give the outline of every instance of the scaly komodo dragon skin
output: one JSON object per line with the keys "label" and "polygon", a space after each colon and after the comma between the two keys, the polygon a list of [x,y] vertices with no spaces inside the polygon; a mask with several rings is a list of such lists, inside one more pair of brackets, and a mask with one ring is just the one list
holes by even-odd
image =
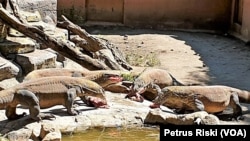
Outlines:
{"label": "scaly komodo dragon skin", "polygon": [[70,69],[60,68],[48,68],[50,69],[45,69],[35,70],[29,73],[25,76],[24,81],[26,81],[34,79],[43,77],[56,76],[65,76],[80,77],[84,77],[87,79],[94,81],[100,85],[106,90],[113,92],[128,92],[129,90],[129,88],[124,85],[121,84],[122,79],[123,75],[127,75],[136,76],[136,72],[125,71],[115,70],[93,70],[95,71],[83,70]]}
{"label": "scaly komodo dragon skin", "polygon": [[[88,79],[97,83],[101,86],[106,90],[111,91],[115,89],[116,90],[124,92],[129,90],[126,86],[122,85],[119,84],[121,83],[123,79],[122,74],[127,74],[131,73],[127,71],[111,70],[97,70],[93,71],[85,70],[67,69],[63,68],[47,68],[49,69],[45,69],[35,70],[29,73],[25,76],[24,81],[27,81],[35,79],[44,77],[59,76],[81,77],[83,77],[86,79]],[[93,106],[97,107],[99,102],[99,104],[105,103],[106,102],[101,100],[95,97],[87,96],[80,96],[81,100],[87,104],[89,106]],[[113,89],[110,88],[111,85]]]}
{"label": "scaly komodo dragon skin", "polygon": [[79,96],[92,96],[100,98],[106,100],[104,94],[104,90],[101,86],[94,82],[80,77],[71,77],[62,76],[58,77],[56,76],[52,77],[40,78],[21,83],[13,87],[0,91],[0,109],[6,109],[6,115],[8,119],[16,119],[25,115],[16,115],[16,105],[20,104],[29,108],[30,116],[32,119],[40,121],[44,117],[40,112],[40,108],[48,108],[57,105],[63,105],[66,107],[67,111],[70,115],[74,115],[78,114],[76,110],[72,108],[73,103],[75,98]]}
{"label": "scaly komodo dragon skin", "polygon": [[236,118],[241,116],[242,115],[242,111],[241,107],[240,102],[249,103],[250,103],[250,92],[227,86],[221,85],[213,85],[211,86],[169,86],[162,89],[161,90],[160,94],[153,101],[153,105],[152,103],[151,108],[156,108],[162,105],[166,106],[170,108],[183,110],[200,111],[205,111],[209,113],[218,113],[223,111],[229,106],[233,108],[233,117]]}
{"label": "scaly komodo dragon skin", "polygon": [[180,86],[185,85],[175,79],[169,72],[163,69],[147,68],[140,74],[139,75],[134,81],[131,88],[130,87],[130,92],[126,97],[126,98],[130,98],[131,100],[139,102],[143,102],[144,98],[151,100],[155,99],[158,94],[157,91],[157,89],[163,88],[167,86],[171,86],[180,85]]}
{"label": "scaly komodo dragon skin", "polygon": [[45,69],[35,70],[29,73],[25,76],[24,81],[32,80],[38,78],[54,76],[63,76],[80,77],[84,77],[87,79],[94,81],[103,87],[108,87],[106,86],[120,82],[122,80],[120,72],[118,71],[99,70],[93,71],[83,70],[83,71],[71,69],[59,68],[47,68],[49,69]]}

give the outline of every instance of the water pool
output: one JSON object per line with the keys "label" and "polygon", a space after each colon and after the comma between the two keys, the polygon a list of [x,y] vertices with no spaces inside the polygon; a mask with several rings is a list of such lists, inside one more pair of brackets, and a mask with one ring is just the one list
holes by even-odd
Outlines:
{"label": "water pool", "polygon": [[87,130],[83,132],[71,135],[63,135],[62,140],[63,141],[107,141],[113,140],[116,141],[159,141],[159,128],[130,128],[95,128],[93,129]]}

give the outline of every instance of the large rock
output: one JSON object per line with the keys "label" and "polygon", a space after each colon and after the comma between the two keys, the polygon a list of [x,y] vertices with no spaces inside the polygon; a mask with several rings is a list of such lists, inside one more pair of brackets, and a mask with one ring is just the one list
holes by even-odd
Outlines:
{"label": "large rock", "polygon": [[38,11],[40,13],[43,20],[44,21],[46,21],[49,17],[55,24],[57,21],[57,0],[37,0],[33,1],[29,0],[21,0],[23,1],[18,1],[18,3],[20,10],[29,12],[33,12]]}
{"label": "large rock", "polygon": [[38,27],[43,30],[46,34],[56,38],[58,41],[58,39],[67,40],[69,35],[68,36],[68,31],[65,29],[59,28],[55,26],[57,25],[53,24],[46,23],[42,21],[37,21],[39,22],[30,22],[27,24]]}
{"label": "large rock", "polygon": [[54,122],[45,122],[47,123],[43,123],[41,126],[41,129],[39,137],[44,141],[60,141],[62,137],[61,133],[58,127],[54,124],[52,123]]}
{"label": "large rock", "polygon": [[7,40],[3,41],[5,42],[0,42],[0,52],[6,57],[7,57],[11,54],[13,54],[28,53],[34,51],[37,45],[34,41],[29,38],[25,37],[7,37]]}
{"label": "large rock", "polygon": [[20,71],[18,67],[8,60],[4,59],[6,58],[0,57],[0,81],[11,78],[17,77]]}
{"label": "large rock", "polygon": [[32,132],[32,130],[28,129],[19,129],[21,130],[9,132],[7,135],[7,137],[9,140],[10,141],[28,141],[31,136]]}
{"label": "large rock", "polygon": [[54,54],[57,56],[56,63],[56,68],[64,68],[71,69],[86,70],[86,71],[89,70],[85,68],[76,62],[62,55],[56,51],[50,48],[46,48],[48,49],[44,49],[44,50]]}
{"label": "large rock", "polygon": [[26,74],[32,71],[37,69],[50,68],[55,68],[56,66],[56,55],[50,52],[44,50],[40,50],[38,49],[33,52],[24,54],[18,54],[16,57],[16,61],[22,68],[24,72],[24,74]]}
{"label": "large rock", "polygon": [[[38,27],[42,30],[47,34],[58,39],[62,39],[64,40],[68,39],[68,31],[65,29],[60,28],[56,27],[56,24],[52,22],[48,23],[43,21],[39,12],[38,11],[32,12],[22,11],[21,13],[21,17],[22,16],[27,20],[27,24],[31,25],[32,26]],[[24,35],[18,31],[12,28],[9,28],[8,33],[9,36],[20,37],[24,37]]]}
{"label": "large rock", "polygon": [[188,114],[177,114],[166,112],[161,111],[163,110],[157,109],[152,109],[154,110],[150,110],[146,117],[144,121],[144,123],[151,124],[165,124],[184,125],[191,125],[200,124],[211,125],[215,125],[219,124],[219,118],[214,115],[206,113],[208,112],[202,111],[196,112]]}
{"label": "large rock", "polygon": [[60,132],[51,132],[47,134],[42,140],[43,141],[61,141],[62,137],[62,136]]}
{"label": "large rock", "polygon": [[[42,21],[42,19],[40,13],[38,11],[32,12],[22,11],[21,9],[20,14],[28,23],[40,23],[38,22]],[[24,37],[25,35],[13,28],[8,28],[8,35],[14,37]]]}
{"label": "large rock", "polygon": [[4,24],[0,22],[0,42],[4,42],[6,40],[7,34],[7,26]]}
{"label": "large rock", "polygon": [[20,11],[21,16],[25,18],[27,21],[28,22],[37,22],[42,21],[42,18],[39,11],[30,12],[24,11]]}
{"label": "large rock", "polygon": [[14,86],[20,83],[17,77],[12,77],[14,78],[5,79],[1,81],[0,82],[0,90],[6,89]]}

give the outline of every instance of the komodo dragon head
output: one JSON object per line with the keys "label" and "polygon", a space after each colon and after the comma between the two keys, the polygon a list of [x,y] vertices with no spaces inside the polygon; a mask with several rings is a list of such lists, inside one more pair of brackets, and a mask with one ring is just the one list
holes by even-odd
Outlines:
{"label": "komodo dragon head", "polygon": [[100,72],[100,73],[96,75],[97,74],[95,74],[88,76],[84,77],[90,80],[94,81],[100,85],[100,86],[105,87],[109,85],[118,83],[122,81],[123,79],[120,74],[118,74],[111,72]]}

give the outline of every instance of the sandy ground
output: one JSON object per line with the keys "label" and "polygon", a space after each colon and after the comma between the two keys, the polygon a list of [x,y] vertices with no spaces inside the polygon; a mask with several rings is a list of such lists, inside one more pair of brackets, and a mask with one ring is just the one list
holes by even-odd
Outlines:
{"label": "sandy ground", "polygon": [[[139,64],[135,64],[134,69],[143,70],[144,67],[152,67],[166,69],[177,79],[185,84],[213,85],[217,84],[230,86],[250,91],[249,83],[250,81],[250,47],[243,42],[226,34],[222,35],[215,34],[174,31],[169,31],[149,30],[141,29],[121,28],[117,27],[111,28],[110,27],[96,28],[87,28],[87,31],[96,36],[107,39],[119,47],[123,52],[125,56],[137,55],[141,58],[152,55],[155,59],[160,61],[160,64],[155,66],[149,66],[147,65],[150,60],[146,59]],[[241,103],[244,113],[244,123],[250,124],[250,105]]]}

